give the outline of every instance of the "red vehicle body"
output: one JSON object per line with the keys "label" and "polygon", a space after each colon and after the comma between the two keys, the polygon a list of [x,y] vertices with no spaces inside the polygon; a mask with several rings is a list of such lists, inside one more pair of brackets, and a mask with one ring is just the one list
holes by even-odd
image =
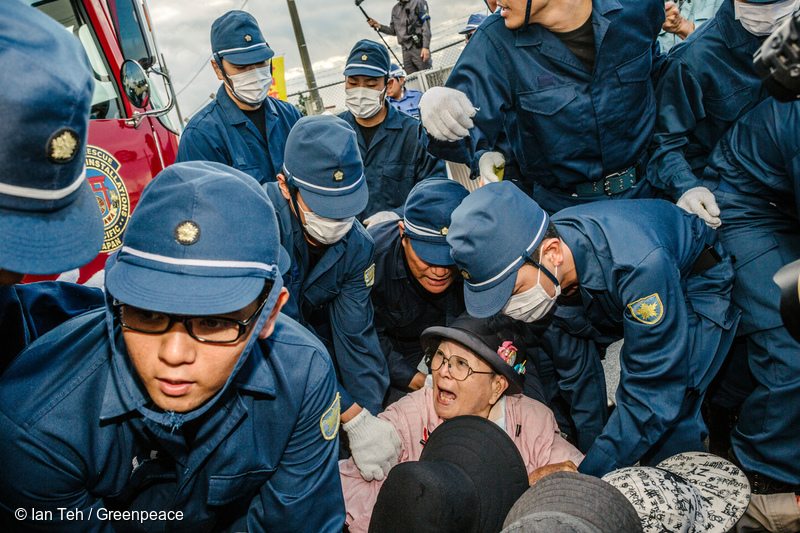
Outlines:
{"label": "red vehicle body", "polygon": [[[32,5],[60,22],[82,42],[94,71],[95,85],[86,157],[87,179],[95,193],[105,224],[105,237],[101,253],[91,262],[78,270],[55,276],[27,276],[25,282],[56,278],[84,284],[103,268],[108,255],[121,247],[121,236],[145,186],[161,170],[175,161],[178,145],[178,131],[171,124],[167,114],[173,105],[163,106],[154,80],[164,79],[163,85],[173,102],[174,98],[169,79],[161,73],[165,71],[163,60],[157,50],[146,4],[141,0],[28,0]],[[151,96],[136,105],[129,90],[126,95],[125,60],[136,60],[146,72]]]}

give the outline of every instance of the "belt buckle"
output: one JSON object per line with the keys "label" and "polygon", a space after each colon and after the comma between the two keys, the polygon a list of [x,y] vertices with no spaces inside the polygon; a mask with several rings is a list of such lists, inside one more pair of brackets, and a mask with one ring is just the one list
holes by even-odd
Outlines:
{"label": "belt buckle", "polygon": [[628,170],[621,172],[615,172],[604,177],[602,181],[603,181],[603,191],[608,197],[614,194],[612,188],[611,181],[617,178],[619,178]]}

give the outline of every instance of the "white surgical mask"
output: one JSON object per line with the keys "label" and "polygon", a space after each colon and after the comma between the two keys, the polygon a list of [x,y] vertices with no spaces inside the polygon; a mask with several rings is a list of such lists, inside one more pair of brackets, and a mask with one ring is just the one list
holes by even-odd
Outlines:
{"label": "white surgical mask", "polygon": [[259,105],[266,99],[269,89],[272,83],[271,68],[267,66],[228,76],[232,85],[231,90],[240,101],[252,105]]}
{"label": "white surgical mask", "polygon": [[[560,284],[555,284],[555,295],[551,297],[540,283],[541,275],[541,266],[538,270],[537,281],[535,286],[527,290],[512,296],[502,310],[503,314],[515,319],[530,323],[540,320],[546,316],[555,304],[557,299],[561,293],[561,289]],[[555,276],[557,279],[558,269],[556,265],[555,272]]]}
{"label": "white surgical mask", "polygon": [[384,104],[385,92],[363,87],[357,87],[355,88],[349,88],[345,90],[346,96],[346,106],[353,115],[358,118],[365,119],[373,117],[380,111]]}
{"label": "white surgical mask", "polygon": [[800,4],[800,0],[784,0],[784,1],[766,5],[758,4],[749,4],[738,1],[734,1],[735,17],[749,33],[758,36],[765,36],[770,34],[787,18],[793,13]]}
{"label": "white surgical mask", "polygon": [[334,244],[343,238],[350,230],[355,220],[355,216],[342,220],[332,219],[320,216],[312,212],[303,210],[301,207],[306,222],[303,226],[308,235],[318,242],[324,245]]}

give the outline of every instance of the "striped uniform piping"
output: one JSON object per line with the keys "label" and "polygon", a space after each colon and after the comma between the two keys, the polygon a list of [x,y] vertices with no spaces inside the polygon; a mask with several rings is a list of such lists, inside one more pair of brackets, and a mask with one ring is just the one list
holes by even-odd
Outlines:
{"label": "striped uniform piping", "polygon": [[527,256],[529,252],[533,251],[537,242],[542,236],[546,229],[548,220],[548,216],[545,216],[534,238],[525,250],[527,253],[516,258],[506,267],[499,273],[491,278],[482,282],[477,283],[473,283],[469,281],[465,281],[472,287],[478,287],[489,284],[503,277],[522,259]]}
{"label": "striped uniform piping", "polygon": [[209,260],[197,259],[181,259],[145,252],[126,246],[121,249],[120,253],[126,253],[138,257],[149,260],[166,264],[186,266],[193,266],[217,268],[252,268],[262,270],[269,272],[277,272],[278,266],[259,262],[243,261]]}
{"label": "striped uniform piping", "polygon": [[85,180],[85,166],[81,173],[75,181],[65,188],[53,190],[47,189],[32,188],[0,183],[0,194],[22,198],[42,200],[59,200],[68,196],[79,188]]}
{"label": "striped uniform piping", "polygon": [[291,180],[311,189],[332,192],[343,191],[347,191],[358,186],[365,177],[363,173],[360,178],[350,185],[345,187],[325,187],[313,184],[299,178],[288,170],[284,164],[284,170],[286,174]]}
{"label": "striped uniform piping", "polygon": [[427,228],[415,225],[409,222],[407,218],[404,218],[404,224],[407,230],[411,230],[412,232],[420,235],[436,237],[440,237],[444,238],[440,230],[434,230]]}
{"label": "striped uniform piping", "polygon": [[378,67],[373,66],[364,64],[347,64],[345,67],[345,71],[351,68],[363,68],[376,71],[383,75],[388,75],[387,71]]}
{"label": "striped uniform piping", "polygon": [[243,51],[250,50],[267,46],[266,41],[261,43],[257,43],[246,47],[233,48],[224,50],[220,50],[215,52],[221,56],[231,53],[235,52],[239,52]]}

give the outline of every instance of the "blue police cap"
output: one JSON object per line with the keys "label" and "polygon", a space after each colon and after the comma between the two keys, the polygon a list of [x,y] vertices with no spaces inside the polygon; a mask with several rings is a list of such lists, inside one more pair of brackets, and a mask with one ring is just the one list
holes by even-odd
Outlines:
{"label": "blue police cap", "polygon": [[248,65],[262,62],[268,60],[274,56],[273,50],[268,46],[255,18],[248,13],[243,11],[234,10],[226,13],[215,20],[211,28],[211,45],[213,54],[226,60],[235,65]]}
{"label": "blue police cap", "polygon": [[403,78],[407,77],[406,71],[401,67],[391,62],[389,74],[389,78]]}
{"label": "blue police cap", "polygon": [[368,200],[368,190],[356,134],[347,122],[340,118],[328,115],[303,117],[292,128],[287,138],[284,159],[284,174],[288,183],[300,189],[303,200],[313,212],[321,216],[334,219],[343,219],[359,215],[366,208]]}
{"label": "blue police cap", "polygon": [[15,80],[5,83],[0,95],[0,233],[0,269],[29,274],[53,274],[76,268],[90,261],[100,250],[103,240],[103,224],[96,198],[85,178],[85,154],[91,101],[94,84],[91,68],[79,41],[54,20],[35,9],[14,0],[0,2],[0,70]]}
{"label": "blue police cap", "polygon": [[461,34],[466,34],[476,30],[487,17],[485,14],[479,13],[474,13],[469,16],[466,26],[462,30],[457,33]]}
{"label": "blue police cap", "polygon": [[460,183],[446,178],[433,177],[421,181],[414,186],[407,197],[404,209],[404,217],[405,235],[413,241],[412,246],[415,253],[424,261],[430,264],[442,266],[450,266],[454,264],[446,238],[448,234],[452,213],[469,193]]}
{"label": "blue police cap", "polygon": [[373,41],[365,39],[357,42],[351,50],[347,60],[344,72],[344,76],[355,76],[360,75],[372,77],[384,77],[389,75],[390,65],[390,61],[388,52],[385,46]]}
{"label": "blue police cap", "polygon": [[479,318],[494,315],[504,307],[513,292],[517,271],[537,248],[547,230],[549,218],[545,211],[513,183],[504,181],[485,185],[471,193],[453,213],[447,239],[454,260],[464,277],[465,303],[469,314]]}
{"label": "blue police cap", "polygon": [[106,289],[118,300],[137,307],[162,312],[189,315],[213,315],[242,309],[257,298],[267,280],[273,281],[273,292],[283,286],[280,272],[288,267],[288,255],[280,245],[280,233],[274,209],[266,193],[257,181],[240,171],[216,162],[193,161],[171,165],[162,171],[145,189],[123,237],[123,246],[106,264]]}

